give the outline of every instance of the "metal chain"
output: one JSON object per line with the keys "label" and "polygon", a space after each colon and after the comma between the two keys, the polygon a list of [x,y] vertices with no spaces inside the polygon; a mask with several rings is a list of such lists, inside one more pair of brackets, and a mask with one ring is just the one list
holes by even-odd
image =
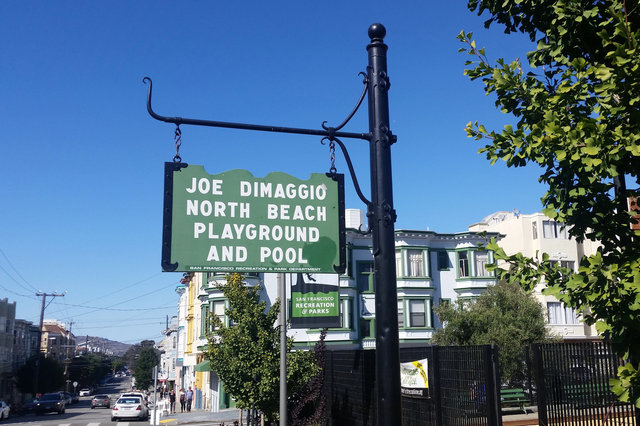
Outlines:
{"label": "metal chain", "polygon": [[330,156],[330,173],[334,174],[338,171],[337,170],[335,166],[335,143],[332,139],[329,144]]}
{"label": "metal chain", "polygon": [[179,123],[178,125],[177,123],[174,135],[175,145],[176,149],[176,153],[174,157],[173,158],[174,163],[180,163],[182,160],[179,154],[179,150],[181,145],[181,131],[179,127]]}

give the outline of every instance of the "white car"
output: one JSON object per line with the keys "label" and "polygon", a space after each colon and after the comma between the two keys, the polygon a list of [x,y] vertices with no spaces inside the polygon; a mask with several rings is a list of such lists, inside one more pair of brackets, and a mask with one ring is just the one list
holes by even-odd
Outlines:
{"label": "white car", "polygon": [[79,390],[79,396],[90,396],[91,394],[91,390],[87,388],[86,388]]}
{"label": "white car", "polygon": [[10,413],[10,406],[3,401],[0,401],[0,420],[8,418]]}
{"label": "white car", "polygon": [[147,407],[142,398],[138,396],[129,396],[125,397],[121,397],[117,400],[112,409],[111,421],[117,421],[124,418],[132,418],[145,421],[149,419],[149,412]]}
{"label": "white car", "polygon": [[147,403],[147,398],[146,394],[143,393],[138,391],[131,391],[129,392],[121,393],[120,398],[129,397],[140,397],[145,404]]}

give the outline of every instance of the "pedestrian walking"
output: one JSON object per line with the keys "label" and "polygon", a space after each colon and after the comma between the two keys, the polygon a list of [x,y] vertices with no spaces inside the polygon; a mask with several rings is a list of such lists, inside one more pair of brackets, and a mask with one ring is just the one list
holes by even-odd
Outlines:
{"label": "pedestrian walking", "polygon": [[192,403],[193,397],[193,391],[191,387],[189,387],[186,393],[186,400],[187,412],[190,412],[191,410]]}
{"label": "pedestrian walking", "polygon": [[181,388],[179,394],[180,403],[181,409],[181,413],[185,411],[186,405],[186,397],[185,393],[184,388]]}
{"label": "pedestrian walking", "polygon": [[169,392],[170,408],[170,413],[175,413],[175,409],[176,397],[175,389],[171,389],[170,394]]}

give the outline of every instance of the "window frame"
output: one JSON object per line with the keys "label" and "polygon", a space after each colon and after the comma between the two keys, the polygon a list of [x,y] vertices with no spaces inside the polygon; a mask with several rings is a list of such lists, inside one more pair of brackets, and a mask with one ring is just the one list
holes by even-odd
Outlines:
{"label": "window frame", "polygon": [[[374,265],[374,261],[364,260],[357,260],[356,263],[356,287],[360,293],[375,293]],[[364,275],[368,276],[368,280],[367,289],[364,289],[361,285],[361,280]],[[366,271],[362,268],[360,268],[364,265],[369,265],[370,269]]]}
{"label": "window frame", "polygon": [[[431,327],[430,320],[430,299],[426,298],[407,298],[406,301],[407,313],[406,317],[408,320],[408,325],[404,328],[417,329],[426,329]],[[423,321],[423,325],[414,325],[414,317],[421,314]],[[421,312],[412,310],[413,306],[422,306],[423,311]]]}
{"label": "window frame", "polygon": [[[457,275],[457,279],[489,279],[495,277],[495,273],[486,269],[486,265],[494,262],[493,252],[490,250],[483,250],[477,247],[462,249],[456,251]],[[482,265],[482,269],[487,273],[480,275],[478,272],[479,267],[477,259],[477,253],[486,253],[487,257],[487,261]],[[467,275],[463,275],[462,261],[465,261]],[[464,254],[465,259],[461,258]]]}

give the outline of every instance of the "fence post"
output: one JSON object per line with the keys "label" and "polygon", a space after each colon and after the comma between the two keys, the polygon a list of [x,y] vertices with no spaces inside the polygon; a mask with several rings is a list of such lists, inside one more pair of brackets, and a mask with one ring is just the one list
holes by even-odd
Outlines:
{"label": "fence post", "polygon": [[432,383],[435,414],[436,426],[442,426],[443,422],[442,417],[441,384],[440,377],[439,354],[439,346],[431,346],[432,356],[433,385]]}
{"label": "fence post", "polygon": [[548,423],[547,405],[546,396],[546,391],[543,366],[542,354],[540,344],[533,344],[532,346],[535,369],[535,377],[537,394],[538,414],[538,420],[540,425],[547,425]]}
{"label": "fence post", "polygon": [[501,426],[502,424],[501,410],[499,398],[500,381],[500,377],[498,361],[498,349],[496,345],[485,345],[483,348],[483,358],[485,369],[485,387],[487,410],[487,416],[488,424],[491,425]]}

